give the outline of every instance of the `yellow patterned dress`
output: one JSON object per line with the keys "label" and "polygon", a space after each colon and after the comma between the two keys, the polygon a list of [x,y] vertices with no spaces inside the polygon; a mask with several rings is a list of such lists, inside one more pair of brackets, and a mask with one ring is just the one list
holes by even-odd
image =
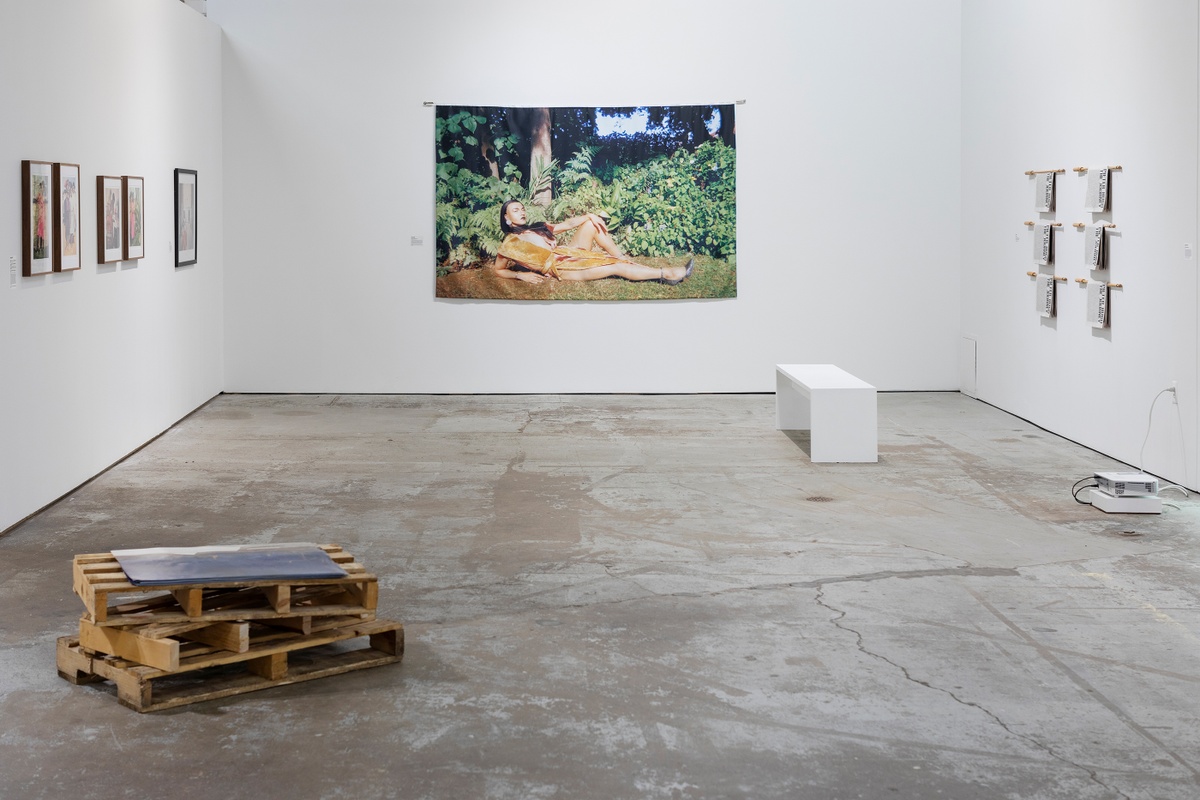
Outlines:
{"label": "yellow patterned dress", "polygon": [[522,239],[517,234],[508,234],[498,250],[498,254],[531,271],[558,278],[560,270],[580,270],[619,263],[621,260],[602,252],[562,246],[543,247]]}

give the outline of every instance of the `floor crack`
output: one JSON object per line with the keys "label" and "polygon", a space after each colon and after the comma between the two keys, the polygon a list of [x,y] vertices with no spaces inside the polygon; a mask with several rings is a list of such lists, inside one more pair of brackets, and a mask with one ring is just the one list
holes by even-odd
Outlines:
{"label": "floor crack", "polygon": [[959,566],[947,568],[900,571],[891,570],[834,577],[823,577],[807,581],[796,581],[735,587],[739,591],[764,590],[798,588],[814,588],[821,590],[827,585],[838,583],[870,582],[895,578],[900,579],[934,578],[939,577],[1020,577],[1019,569],[1003,568]]}
{"label": "floor crack", "polygon": [[994,712],[980,704],[960,697],[951,690],[936,686],[927,681],[914,677],[907,668],[883,655],[866,648],[863,634],[843,623],[847,613],[826,601],[823,586],[817,584],[815,599],[817,604],[834,615],[830,621],[839,629],[855,636],[857,649],[865,655],[886,663],[901,673],[906,680],[925,688],[945,694],[961,705],[975,709],[988,717],[1010,735],[1026,742],[1057,760],[1086,773],[1092,781],[1107,791],[1115,792],[1124,800],[1133,800],[1130,796],[1115,787],[1109,785],[1102,781],[1095,770],[1075,762],[1055,751],[1053,747],[1029,735],[1020,733],[1014,730]]}

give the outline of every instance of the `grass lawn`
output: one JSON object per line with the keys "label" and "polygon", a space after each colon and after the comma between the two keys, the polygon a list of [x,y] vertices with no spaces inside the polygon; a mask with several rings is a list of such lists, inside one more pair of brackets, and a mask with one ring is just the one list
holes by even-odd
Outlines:
{"label": "grass lawn", "polygon": [[[693,298],[736,298],[736,266],[732,261],[697,256],[692,275],[676,286],[665,285],[655,281],[630,281],[617,277],[578,282],[549,279],[536,285],[517,280],[496,277],[489,265],[482,267],[464,268],[436,278],[436,296],[440,298],[601,301],[616,300],[659,300]],[[654,267],[668,267],[686,264],[687,256],[657,258],[637,258],[637,262]]]}

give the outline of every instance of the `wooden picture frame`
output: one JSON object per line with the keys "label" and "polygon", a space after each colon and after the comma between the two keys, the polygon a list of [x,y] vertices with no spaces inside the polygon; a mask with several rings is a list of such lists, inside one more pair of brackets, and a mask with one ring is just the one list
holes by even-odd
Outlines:
{"label": "wooden picture frame", "polygon": [[124,205],[124,214],[123,260],[135,260],[143,258],[145,254],[144,234],[145,230],[145,202],[144,179],[138,176],[122,176],[122,198]]}
{"label": "wooden picture frame", "polygon": [[79,164],[65,163],[55,163],[53,170],[55,191],[56,211],[54,218],[55,241],[56,245],[53,268],[55,272],[66,272],[80,269],[82,264],[81,219],[80,209],[81,203],[81,173]]}
{"label": "wooden picture frame", "polygon": [[177,168],[174,171],[174,211],[175,249],[175,267],[180,267],[197,263],[197,214],[198,204],[197,171]]}
{"label": "wooden picture frame", "polygon": [[53,272],[56,251],[53,220],[55,215],[54,166],[51,162],[23,160],[21,164],[22,216],[22,276],[29,277]]}
{"label": "wooden picture frame", "polygon": [[99,264],[111,263],[123,260],[124,250],[123,179],[116,176],[97,176],[97,255]]}

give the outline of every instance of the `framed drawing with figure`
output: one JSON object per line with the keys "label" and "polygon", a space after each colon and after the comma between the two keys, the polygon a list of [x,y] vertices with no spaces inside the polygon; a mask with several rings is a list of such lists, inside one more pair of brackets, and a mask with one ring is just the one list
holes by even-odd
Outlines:
{"label": "framed drawing with figure", "polygon": [[21,164],[22,214],[22,276],[28,277],[49,273],[54,270],[55,246],[53,219],[55,212],[53,181],[53,166],[51,162],[23,160]]}
{"label": "framed drawing with figure", "polygon": [[145,254],[144,239],[144,178],[135,176],[122,176],[122,193],[125,205],[124,213],[125,229],[123,259],[128,260],[141,259]]}
{"label": "framed drawing with figure", "polygon": [[123,190],[121,177],[113,176],[97,176],[97,257],[100,264],[117,262],[122,260],[124,252]]}
{"label": "framed drawing with figure", "polygon": [[194,265],[197,261],[197,207],[198,203],[197,184],[197,171],[177,168],[174,172],[174,223],[176,240],[175,249],[175,267]]}
{"label": "framed drawing with figure", "polygon": [[78,164],[56,163],[53,171],[56,190],[56,211],[54,215],[54,224],[56,249],[54,256],[54,271],[61,272],[78,270],[81,266],[80,217],[80,168]]}

